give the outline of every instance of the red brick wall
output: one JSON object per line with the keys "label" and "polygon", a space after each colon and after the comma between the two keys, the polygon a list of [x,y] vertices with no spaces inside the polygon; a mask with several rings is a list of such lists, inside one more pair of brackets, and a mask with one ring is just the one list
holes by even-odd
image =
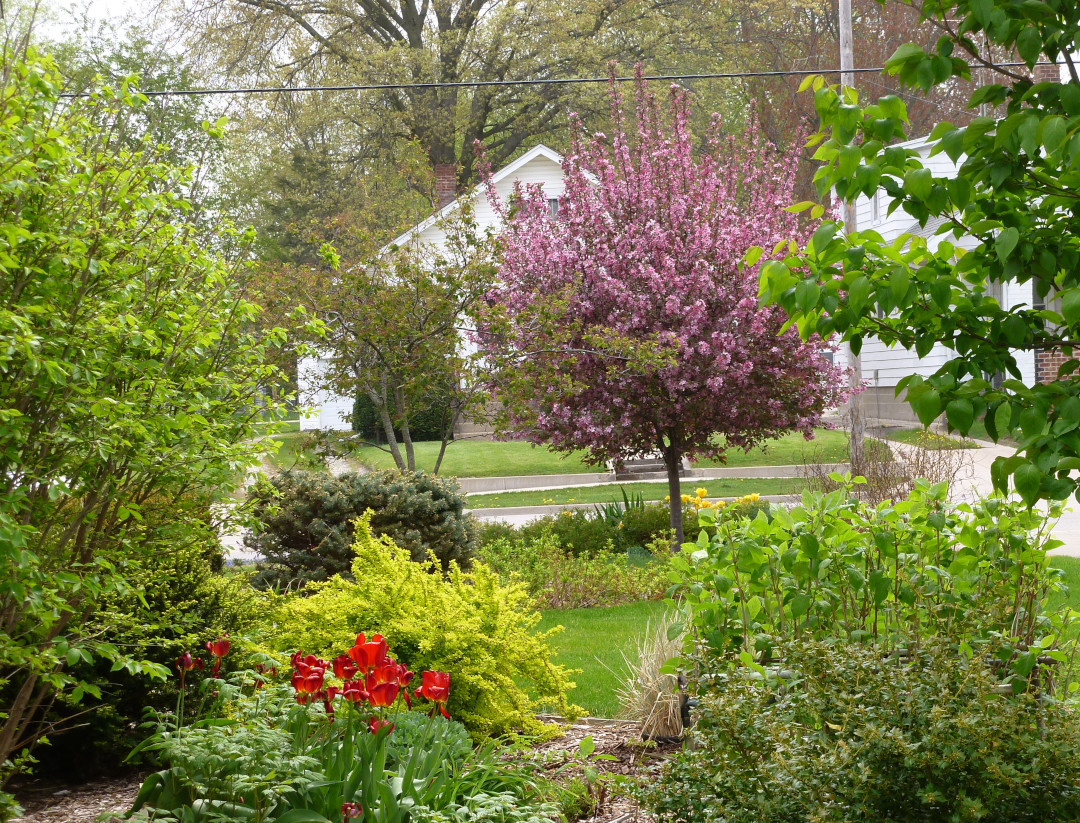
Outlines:
{"label": "red brick wall", "polygon": [[1035,372],[1037,382],[1044,384],[1054,382],[1058,379],[1058,372],[1060,367],[1074,358],[1067,355],[1062,350],[1035,350]]}
{"label": "red brick wall", "polygon": [[457,195],[456,165],[452,164],[440,164],[435,166],[435,188],[436,210],[441,209],[456,199]]}

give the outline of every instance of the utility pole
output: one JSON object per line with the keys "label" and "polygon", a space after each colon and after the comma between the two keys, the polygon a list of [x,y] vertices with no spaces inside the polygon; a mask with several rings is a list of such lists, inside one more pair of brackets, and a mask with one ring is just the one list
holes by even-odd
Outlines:
{"label": "utility pole", "polygon": [[[849,412],[851,428],[850,437],[850,463],[853,472],[860,471],[865,464],[865,422],[860,409],[858,397],[854,392],[861,386],[862,380],[861,358],[849,349],[850,359],[852,395],[849,400]],[[854,87],[852,18],[851,9],[851,0],[839,0],[839,34],[840,50],[841,90]],[[844,201],[842,211],[845,235],[855,231],[857,227],[855,206],[854,202]]]}

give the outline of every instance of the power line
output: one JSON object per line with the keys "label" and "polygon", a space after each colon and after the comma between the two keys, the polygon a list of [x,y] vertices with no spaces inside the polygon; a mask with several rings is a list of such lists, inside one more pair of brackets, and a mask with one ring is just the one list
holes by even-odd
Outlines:
{"label": "power line", "polygon": [[[249,94],[302,93],[348,91],[394,91],[457,88],[536,86],[607,83],[612,81],[620,83],[636,81],[635,76],[603,77],[602,76],[557,79],[489,80],[446,82],[356,84],[323,86],[259,87],[175,90],[139,91],[143,96],[195,96]],[[841,69],[817,69],[813,70],[789,70],[715,73],[649,75],[642,78],[647,81],[668,81],[757,78],[840,74]],[[847,69],[854,73],[880,73],[884,71],[883,67]],[[62,93],[60,97],[68,98],[89,97],[91,92],[77,93]],[[996,64],[1002,68],[1024,66],[1023,62]],[[1052,65],[1049,61],[1035,65]]]}

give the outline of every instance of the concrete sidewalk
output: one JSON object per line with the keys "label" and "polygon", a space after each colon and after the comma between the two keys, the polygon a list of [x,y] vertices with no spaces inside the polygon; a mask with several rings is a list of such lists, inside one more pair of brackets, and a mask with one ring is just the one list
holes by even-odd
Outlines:
{"label": "concrete sidewalk", "polygon": [[[1015,448],[986,441],[975,441],[981,448],[964,450],[965,463],[954,484],[951,496],[955,501],[970,502],[989,495],[994,491],[989,468],[996,458],[1013,456]],[[1051,554],[1080,557],[1080,505],[1073,500],[1054,527],[1053,536],[1065,545],[1055,550]],[[888,441],[890,447],[897,453],[914,447],[909,445]]]}

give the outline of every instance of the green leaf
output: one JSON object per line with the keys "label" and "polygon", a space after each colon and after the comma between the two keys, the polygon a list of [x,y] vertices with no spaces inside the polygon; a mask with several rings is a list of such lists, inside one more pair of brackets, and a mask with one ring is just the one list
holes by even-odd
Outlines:
{"label": "green leaf", "polygon": [[942,405],[939,393],[932,388],[918,394],[911,402],[912,407],[923,426],[927,427],[935,421],[940,414]]}
{"label": "green leaf", "polygon": [[1017,492],[1028,506],[1032,506],[1038,499],[1043,475],[1036,466],[1029,462],[1025,462],[1013,472],[1014,484]]}
{"label": "green leaf", "polygon": [[806,594],[796,594],[789,602],[791,613],[794,618],[798,618],[807,614],[812,603],[812,598]]}
{"label": "green leaf", "polygon": [[970,430],[974,420],[974,407],[972,401],[965,399],[958,399],[949,402],[946,406],[946,417],[950,427],[966,436]]}
{"label": "green leaf", "polygon": [[1028,26],[1019,33],[1016,40],[1016,46],[1021,58],[1030,66],[1037,62],[1042,52],[1043,45],[1041,36],[1036,26]]}
{"label": "green leaf", "polygon": [[595,743],[592,735],[587,735],[580,740],[578,748],[580,756],[587,757],[595,751]]}
{"label": "green leaf", "polygon": [[1067,324],[1074,325],[1080,320],[1080,288],[1075,288],[1065,291],[1061,296],[1061,314]]}
{"label": "green leaf", "polygon": [[1002,262],[1006,261],[1016,246],[1019,240],[1019,233],[1016,228],[1010,227],[1001,231],[995,240],[995,250],[999,258]]}

